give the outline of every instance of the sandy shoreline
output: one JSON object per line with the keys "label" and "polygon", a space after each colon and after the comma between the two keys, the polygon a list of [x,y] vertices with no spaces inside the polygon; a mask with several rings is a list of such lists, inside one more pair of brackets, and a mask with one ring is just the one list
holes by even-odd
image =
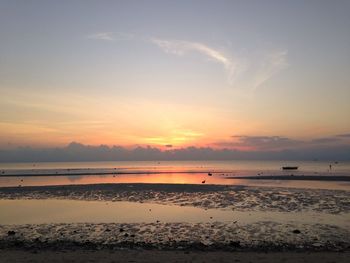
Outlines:
{"label": "sandy shoreline", "polygon": [[[177,251],[218,251],[265,252],[270,251],[277,252],[284,251],[304,253],[314,251],[350,251],[350,229],[341,226],[338,221],[307,222],[302,220],[286,222],[268,221],[261,221],[250,223],[237,222],[233,217],[231,221],[223,222],[214,220],[210,222],[195,223],[183,222],[162,222],[158,221],[150,223],[56,223],[38,224],[0,225],[0,249],[23,249],[40,250],[44,249],[95,250],[131,249],[135,251],[142,249],[150,249],[156,251],[172,250]],[[220,185],[157,184],[98,184],[92,185],[9,187],[0,188],[0,199],[14,200],[31,199],[55,199],[109,202],[127,201],[141,203],[150,203],[197,207],[205,209],[218,209],[250,212],[254,211],[273,212],[297,212],[302,216],[302,212],[317,212],[319,217],[325,214],[349,217],[350,207],[350,191],[338,190],[282,188],[271,187],[226,186]]]}

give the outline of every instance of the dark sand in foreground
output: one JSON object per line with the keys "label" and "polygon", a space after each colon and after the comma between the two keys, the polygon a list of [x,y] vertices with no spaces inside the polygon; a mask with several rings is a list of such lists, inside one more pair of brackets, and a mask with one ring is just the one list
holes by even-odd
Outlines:
{"label": "dark sand in foreground", "polygon": [[348,262],[350,253],[323,252],[302,253],[296,252],[272,252],[268,253],[248,252],[201,252],[197,251],[193,252],[185,251],[154,251],[142,250],[138,251],[132,250],[108,250],[92,251],[86,250],[64,251],[43,250],[39,251],[33,250],[12,250],[6,249],[0,251],[0,262],[37,262],[39,263],[44,262],[109,262],[240,262],[244,263],[253,262],[269,262],[273,263],[282,262],[286,263],[305,262],[330,263],[335,262],[339,263]]}

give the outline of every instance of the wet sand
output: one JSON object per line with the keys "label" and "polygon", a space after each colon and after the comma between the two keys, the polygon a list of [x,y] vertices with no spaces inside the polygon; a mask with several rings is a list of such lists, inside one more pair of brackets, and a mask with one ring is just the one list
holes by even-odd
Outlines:
{"label": "wet sand", "polygon": [[339,263],[348,262],[350,253],[322,252],[314,252],[310,253],[306,252],[271,252],[267,253],[247,252],[217,252],[189,251],[165,251],[133,250],[101,250],[97,251],[85,250],[64,251],[46,250],[29,250],[25,251],[21,250],[3,249],[0,252],[0,262],[19,262],[17,263],[32,262],[42,263],[51,262],[99,262],[103,263],[112,262],[192,262],[233,262],[250,263],[254,262],[269,263],[291,263],[300,262],[331,263],[335,262]]}
{"label": "wet sand", "polygon": [[[53,256],[49,250],[69,250],[73,259],[79,259],[80,250],[93,250],[97,253],[117,253],[114,249],[132,250],[129,253],[138,253],[143,250],[151,250],[150,255],[156,253],[160,263],[164,253],[170,253],[170,260],[176,260],[176,253],[197,253],[199,261],[208,260],[204,251],[215,253],[224,253],[223,260],[229,260],[232,255],[225,252],[245,252],[241,256],[248,260],[250,254],[260,252],[278,252],[285,251],[303,259],[307,252],[350,252],[350,228],[328,218],[329,215],[349,218],[350,206],[350,191],[341,190],[307,189],[213,185],[165,184],[99,184],[92,185],[9,187],[0,188],[0,199],[13,200],[38,200],[57,199],[102,202],[100,203],[125,201],[137,203],[142,205],[153,204],[175,205],[205,209],[219,209],[224,211],[259,212],[270,212],[296,213],[300,215],[300,221],[281,222],[273,219],[267,221],[239,222],[234,218],[230,221],[217,221],[215,217],[199,222],[162,222],[158,220],[151,222],[140,222],[98,223],[94,222],[68,223],[12,224],[0,225],[0,249],[5,249],[10,257],[13,249],[21,249],[23,254],[28,249],[32,251],[46,251],[48,257]],[[302,220],[304,212],[317,213],[317,218],[323,218],[323,222]],[[345,254],[331,253],[335,257]],[[140,260],[146,259],[140,253]],[[316,253],[314,259],[320,262]],[[341,263],[341,259],[332,260]],[[276,259],[283,261],[284,257]]]}
{"label": "wet sand", "polygon": [[342,190],[308,189],[269,187],[209,185],[173,184],[97,184],[93,185],[44,186],[12,187],[8,187],[0,188],[0,199],[62,199],[79,200],[102,201],[125,201],[164,204],[171,204],[183,206],[192,206],[206,209],[215,208],[242,211],[262,211],[285,212],[313,211],[334,214],[345,213],[350,211],[350,191]]}
{"label": "wet sand", "polygon": [[158,221],[151,223],[79,223],[4,225],[0,225],[0,248],[49,249],[75,249],[79,248],[90,249],[111,249],[115,248],[136,249],[174,250],[239,251],[350,251],[350,229],[337,226],[333,224],[312,224],[291,222],[287,223],[279,223],[271,221],[264,221],[247,224],[242,224],[236,221],[226,222],[198,223],[165,223]]}

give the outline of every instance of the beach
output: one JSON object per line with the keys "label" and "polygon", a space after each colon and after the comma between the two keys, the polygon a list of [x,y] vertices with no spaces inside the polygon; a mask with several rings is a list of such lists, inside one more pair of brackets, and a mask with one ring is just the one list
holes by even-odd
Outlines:
{"label": "beach", "polygon": [[[81,175],[81,169],[70,170],[71,174],[60,175],[55,178],[67,178],[67,183],[59,184],[49,175],[42,175],[48,171],[31,169],[29,175],[27,170],[6,170],[6,174],[1,177],[2,182],[8,182],[7,186],[0,187],[0,247],[3,261],[30,262],[41,262],[53,257],[59,262],[63,260],[82,263],[86,257],[93,262],[162,262],[165,258],[170,262],[210,262],[218,258],[223,262],[274,262],[302,261],[307,262],[344,262],[350,248],[350,193],[347,181],[339,180],[336,176],[332,182],[331,175],[314,175],[306,180],[295,180],[306,183],[303,188],[294,183],[295,176],[285,175],[281,180],[274,175],[264,181],[243,173],[244,180],[239,179],[239,171],[225,171],[234,175],[234,179],[222,174],[223,166],[220,171],[210,168],[212,174],[207,173],[207,167],[191,168],[192,173],[186,173],[190,168],[182,169],[177,175],[175,167],[171,172],[158,169],[165,173],[166,181],[151,169],[133,169],[134,173],[113,173],[105,175],[91,174],[91,169],[84,169],[88,174]],[[78,183],[89,178],[100,178],[108,183]],[[195,183],[180,183],[186,176]],[[177,183],[166,183],[169,177],[178,179]],[[330,181],[320,182],[320,176],[328,177]],[[150,183],[143,182],[145,173]],[[61,173],[67,173],[66,169],[59,168]],[[115,168],[97,169],[111,171]],[[265,176],[269,176],[267,171],[263,171]],[[258,184],[249,184],[250,180]],[[50,184],[44,185],[50,180]]]}
{"label": "beach", "polygon": [[284,262],[350,262],[350,44],[350,1],[319,1],[163,0],[138,1],[108,0],[14,1],[0,0],[0,263],[25,262]]}
{"label": "beach", "polygon": [[[298,251],[302,252],[313,251],[348,251],[350,246],[349,191],[304,189],[283,189],[279,188],[211,185],[138,184],[106,184],[99,185],[48,186],[44,187],[9,187],[0,189],[0,205],[8,217],[12,212],[16,218],[4,218],[4,213],[0,218],[0,243],[2,248],[11,249],[21,247],[27,249],[105,249],[132,249],[222,251]],[[69,211],[69,205],[75,205],[70,210],[77,211],[76,215],[64,217],[64,211]],[[49,208],[48,214],[56,214],[58,219],[39,212]],[[19,214],[26,206],[29,208],[26,214]],[[108,215],[105,211],[116,211],[115,215]],[[40,210],[34,210],[36,202],[43,202],[36,205]],[[130,218],[117,215],[131,214]],[[95,212],[99,214],[99,218],[94,217]],[[181,217],[181,209],[190,209],[183,211]],[[84,215],[83,211],[91,211]],[[134,204],[140,206],[132,208]]]}

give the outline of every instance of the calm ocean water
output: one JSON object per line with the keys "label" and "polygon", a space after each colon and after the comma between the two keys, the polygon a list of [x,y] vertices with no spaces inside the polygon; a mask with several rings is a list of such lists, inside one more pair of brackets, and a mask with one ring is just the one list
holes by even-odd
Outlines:
{"label": "calm ocean water", "polygon": [[[229,184],[262,185],[321,188],[333,188],[350,189],[349,183],[343,182],[322,182],[314,181],[310,182],[298,181],[258,180],[226,179],[231,176],[278,175],[341,175],[350,176],[350,162],[341,162],[337,163],[333,162],[311,161],[161,161],[163,162],[149,161],[145,162],[139,161],[135,162],[65,162],[43,163],[0,163],[0,186],[58,185],[77,184],[122,183],[162,183],[199,184],[203,183],[210,184]],[[282,166],[298,166],[298,170],[294,171],[286,171],[282,170]],[[212,176],[208,177],[208,173],[212,173]]]}
{"label": "calm ocean water", "polygon": [[282,166],[298,166],[300,172],[329,172],[329,165],[332,164],[332,172],[350,173],[350,162],[341,162],[337,163],[333,162],[315,161],[262,161],[240,160],[233,160],[231,161],[164,161],[160,162],[154,161],[135,161],[131,162],[127,161],[117,162],[119,161],[101,162],[50,162],[28,163],[0,163],[0,170],[35,169],[85,169],[89,168],[94,169],[112,169],[116,168],[123,169],[134,169],[147,171],[162,170],[180,171],[185,170],[201,171],[206,170],[224,170],[233,172],[248,171],[280,171]]}

